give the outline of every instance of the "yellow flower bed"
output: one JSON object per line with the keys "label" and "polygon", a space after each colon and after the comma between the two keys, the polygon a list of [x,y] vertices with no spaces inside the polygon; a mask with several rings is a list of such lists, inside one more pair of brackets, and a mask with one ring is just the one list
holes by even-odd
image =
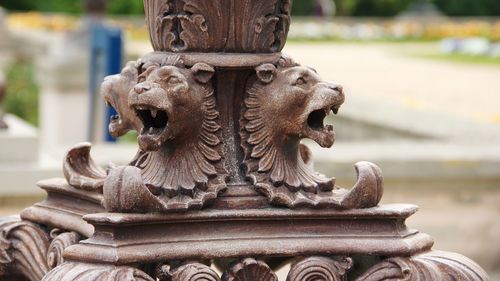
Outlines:
{"label": "yellow flower bed", "polygon": [[43,14],[35,12],[28,12],[26,13],[15,13],[9,14],[7,22],[10,27],[15,28],[37,29],[53,31],[66,31],[75,29],[79,20],[75,17],[66,15],[56,14]]}
{"label": "yellow flower bed", "polygon": [[[495,41],[500,40],[500,19],[495,21],[489,21],[478,18],[473,18],[464,20],[449,18],[448,20],[429,23],[425,23],[417,21],[399,21],[396,19],[389,19],[369,21],[364,21],[344,22],[342,19],[338,20],[334,20],[328,24],[317,24],[320,31],[319,33],[321,37],[330,38],[349,39],[351,33],[355,34],[357,30],[353,30],[353,25],[357,26],[359,30],[363,30],[361,37],[365,36],[368,38],[357,38],[360,39],[427,39],[440,39],[450,37],[464,38],[465,37],[483,37]],[[45,14],[34,12],[28,12],[26,13],[13,13],[8,16],[8,25],[15,28],[38,29],[59,32],[74,30],[78,25],[80,17],[61,14]],[[114,19],[107,21],[112,24],[123,28],[127,37],[133,40],[148,40],[149,36],[144,24],[138,24],[125,18]],[[308,24],[314,24],[316,22],[306,19],[296,23],[290,35],[291,38],[310,38],[312,34],[308,34]]]}

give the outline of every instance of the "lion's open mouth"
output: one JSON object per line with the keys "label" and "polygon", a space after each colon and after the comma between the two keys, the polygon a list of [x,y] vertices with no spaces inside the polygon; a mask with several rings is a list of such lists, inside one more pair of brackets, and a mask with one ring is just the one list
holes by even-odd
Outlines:
{"label": "lion's open mouth", "polygon": [[[116,138],[122,135],[124,129],[121,117],[117,112],[117,114],[110,116],[109,125],[109,131],[111,135],[115,138]],[[105,103],[107,107],[113,108],[116,112],[116,109],[110,102],[105,99]]]}
{"label": "lion's open mouth", "polygon": [[331,125],[324,125],[324,120],[331,110],[334,114],[337,114],[339,109],[339,108],[335,106],[333,107],[329,107],[317,110],[312,111],[309,115],[307,121],[308,126],[312,129],[318,131],[322,130]]}
{"label": "lion's open mouth", "polygon": [[[120,121],[120,117],[119,114],[114,115],[110,116],[110,123],[115,123]],[[112,109],[116,111],[116,109],[105,97],[105,103],[106,107],[112,108]]]}
{"label": "lion's open mouth", "polygon": [[164,133],[168,128],[168,115],[166,111],[151,107],[147,106],[135,106],[134,110],[137,116],[141,121],[143,123],[143,127],[140,133],[139,140],[139,144],[146,150],[154,150],[158,148],[159,144],[162,140]]}
{"label": "lion's open mouth", "polygon": [[136,109],[136,113],[142,122],[144,126],[144,131],[148,133],[153,133],[156,131],[161,131],[167,126],[168,122],[168,116],[165,111],[151,108],[140,107]]}
{"label": "lion's open mouth", "polygon": [[307,120],[307,124],[309,128],[307,132],[308,137],[317,142],[320,146],[325,147],[330,147],[333,145],[335,134],[334,136],[333,126],[329,124],[324,123],[326,117],[329,115],[330,111],[337,115],[339,108],[338,106],[327,106],[327,107],[320,109],[312,111],[308,116]]}

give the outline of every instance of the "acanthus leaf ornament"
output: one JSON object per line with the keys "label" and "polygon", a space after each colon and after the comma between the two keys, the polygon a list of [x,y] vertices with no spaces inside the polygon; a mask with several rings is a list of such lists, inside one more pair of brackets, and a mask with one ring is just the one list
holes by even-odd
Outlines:
{"label": "acanthus leaf ornament", "polygon": [[[224,1],[220,0],[164,0],[160,1],[146,0],[146,8],[147,22],[153,47],[157,51],[185,52],[210,51],[267,53],[280,51],[284,46],[290,23],[291,0],[273,0],[269,1],[247,0]],[[224,16],[236,11],[242,15],[238,17],[233,17],[229,20]]]}

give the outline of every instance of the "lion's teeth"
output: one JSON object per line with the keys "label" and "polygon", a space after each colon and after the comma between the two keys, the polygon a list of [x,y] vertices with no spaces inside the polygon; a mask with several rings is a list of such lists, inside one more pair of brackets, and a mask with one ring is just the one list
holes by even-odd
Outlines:
{"label": "lion's teeth", "polygon": [[145,129],[144,126],[141,130],[141,134],[144,134],[145,133]]}
{"label": "lion's teeth", "polygon": [[156,118],[158,111],[159,110],[153,109],[152,108],[151,113],[152,117],[155,118]]}
{"label": "lion's teeth", "polygon": [[149,134],[153,134],[154,130],[153,127],[150,127],[149,130]]}

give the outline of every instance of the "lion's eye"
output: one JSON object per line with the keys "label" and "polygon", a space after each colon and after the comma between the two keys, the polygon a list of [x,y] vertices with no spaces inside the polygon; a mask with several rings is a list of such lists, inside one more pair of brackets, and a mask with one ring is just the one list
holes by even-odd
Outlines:
{"label": "lion's eye", "polygon": [[170,84],[176,84],[181,82],[181,81],[178,77],[174,76],[170,76],[167,80],[166,82]]}
{"label": "lion's eye", "polygon": [[299,77],[295,82],[294,84],[295,86],[299,86],[303,85],[307,83],[306,79],[302,78],[304,77]]}
{"label": "lion's eye", "polygon": [[145,81],[146,79],[147,78],[143,75],[142,75],[138,77],[138,83],[141,83]]}
{"label": "lion's eye", "polygon": [[303,85],[307,83],[305,79],[302,77],[300,77],[296,80],[295,85]]}

